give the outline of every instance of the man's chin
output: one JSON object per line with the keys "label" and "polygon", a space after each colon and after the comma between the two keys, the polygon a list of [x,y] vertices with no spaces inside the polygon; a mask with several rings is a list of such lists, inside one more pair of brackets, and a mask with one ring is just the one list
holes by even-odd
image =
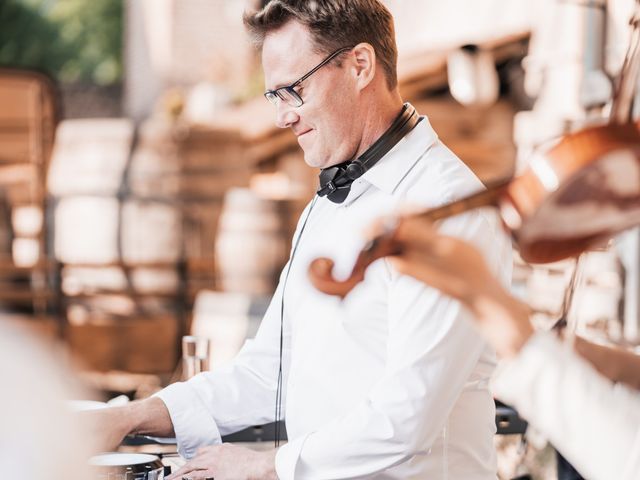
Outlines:
{"label": "man's chin", "polygon": [[332,166],[341,163],[342,161],[334,158],[331,156],[314,154],[314,152],[304,151],[303,148],[304,156],[304,161],[309,167],[322,169],[331,167]]}
{"label": "man's chin", "polygon": [[309,154],[305,152],[304,155],[304,160],[307,165],[313,168],[325,168],[326,162],[327,164],[326,159],[321,159],[316,156],[312,154]]}

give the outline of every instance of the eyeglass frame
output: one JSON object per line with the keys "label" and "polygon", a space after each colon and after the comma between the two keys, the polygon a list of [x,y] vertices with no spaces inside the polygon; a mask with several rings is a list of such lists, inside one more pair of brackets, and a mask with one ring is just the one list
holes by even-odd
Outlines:
{"label": "eyeglass frame", "polygon": [[[301,107],[304,103],[304,101],[300,95],[295,90],[295,88],[324,66],[326,65],[342,53],[353,49],[355,47],[342,47],[332,53],[317,65],[297,80],[291,84],[277,88],[273,90],[267,90],[263,95],[268,101],[274,105],[276,105],[278,99],[296,108]],[[297,98],[300,104],[294,105],[289,104],[285,98],[277,92],[282,90],[286,91],[289,95],[295,99]]]}

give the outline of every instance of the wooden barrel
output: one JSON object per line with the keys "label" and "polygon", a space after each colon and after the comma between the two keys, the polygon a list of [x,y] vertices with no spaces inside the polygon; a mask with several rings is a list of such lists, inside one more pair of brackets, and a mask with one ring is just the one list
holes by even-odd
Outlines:
{"label": "wooden barrel", "polygon": [[137,197],[171,201],[181,210],[183,249],[187,266],[188,290],[193,293],[202,288],[216,288],[215,265],[215,242],[224,195],[229,188],[247,186],[252,170],[252,164],[243,139],[237,131],[201,128],[151,117],[139,126],[136,146],[133,152],[127,178],[129,191]]}
{"label": "wooden barrel", "polygon": [[[62,287],[72,285],[73,292],[108,290],[132,290],[148,293],[156,291],[164,293],[177,292],[179,281],[176,263],[182,259],[182,213],[173,197],[153,198],[135,194],[129,186],[129,178],[134,131],[132,123],[127,119],[65,120],[58,131],[49,178],[49,188],[54,197],[53,228],[53,245],[56,259],[68,266],[65,277],[69,279]],[[157,165],[158,175],[166,171],[165,166],[176,164],[172,157]],[[118,264],[123,264],[119,275],[113,273]],[[144,268],[153,263],[157,268]],[[85,271],[74,267],[86,266]]]}
{"label": "wooden barrel", "polygon": [[81,120],[66,120],[60,123],[56,133],[56,139],[47,179],[49,193],[57,197],[82,194],[97,195],[115,195],[121,186],[128,159],[134,132],[133,123],[126,119],[83,119]]}
{"label": "wooden barrel", "polygon": [[[101,288],[123,289],[129,286],[124,276],[114,276],[105,268],[122,263],[131,267],[129,280],[136,291],[149,292],[156,290],[167,293],[178,288],[178,274],[172,266],[180,260],[182,252],[181,214],[178,208],[169,204],[132,199],[120,203],[116,198],[83,196],[73,196],[59,200],[56,205],[54,220],[55,227],[54,248],[56,258],[67,266],[87,265],[82,275],[79,268],[74,271],[79,274],[76,281],[92,290]],[[166,271],[154,272],[153,265],[163,266]],[[98,271],[101,266],[103,271]]]}
{"label": "wooden barrel", "polygon": [[225,196],[220,220],[216,248],[216,263],[221,287],[223,291],[263,295],[273,294],[279,273],[286,260],[286,240],[283,234],[283,228],[276,202],[259,197],[251,189],[235,188],[229,190]]}

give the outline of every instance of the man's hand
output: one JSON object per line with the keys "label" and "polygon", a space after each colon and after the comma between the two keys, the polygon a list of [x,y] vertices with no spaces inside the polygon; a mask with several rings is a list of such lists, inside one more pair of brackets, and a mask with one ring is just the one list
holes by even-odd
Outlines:
{"label": "man's hand", "polygon": [[257,451],[227,443],[220,445],[210,446],[199,449],[197,455],[180,469],[169,476],[167,480],[180,480],[184,478],[192,480],[203,480],[213,478],[217,480],[277,480],[277,475],[275,469],[275,457],[277,450],[273,449],[263,452]]}

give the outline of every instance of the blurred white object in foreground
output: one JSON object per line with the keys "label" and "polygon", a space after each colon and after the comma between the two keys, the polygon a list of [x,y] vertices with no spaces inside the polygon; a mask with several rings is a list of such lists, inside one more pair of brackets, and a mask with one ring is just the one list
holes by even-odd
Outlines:
{"label": "blurred white object in foreground", "polygon": [[0,461],[2,478],[29,480],[39,480],[47,478],[71,480],[85,480],[89,478],[85,466],[85,460],[89,455],[87,443],[64,400],[74,393],[69,380],[70,375],[59,365],[51,348],[32,337],[25,331],[12,326],[3,321],[0,325],[0,381],[2,385],[0,401]]}

